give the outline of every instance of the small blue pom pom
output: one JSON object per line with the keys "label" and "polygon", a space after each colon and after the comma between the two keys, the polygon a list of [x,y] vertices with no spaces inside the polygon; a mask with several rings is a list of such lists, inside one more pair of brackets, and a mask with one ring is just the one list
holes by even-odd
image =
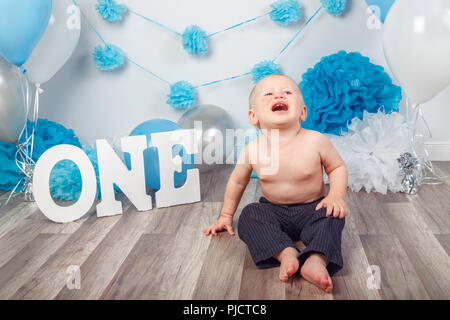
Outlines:
{"label": "small blue pom pom", "polygon": [[301,7],[300,3],[296,0],[278,0],[270,5],[272,9],[270,13],[270,18],[275,22],[283,26],[286,26],[293,23],[298,21],[301,17]]}
{"label": "small blue pom pom", "polygon": [[127,9],[126,5],[121,4],[117,4],[114,0],[98,0],[96,7],[97,12],[101,15],[104,20],[111,22],[115,22],[120,21],[122,20],[122,16],[127,10]]}
{"label": "small blue pom pom", "polygon": [[116,46],[111,44],[109,44],[104,47],[100,45],[94,49],[94,61],[97,68],[103,71],[112,71],[122,66],[126,59],[124,52]]}
{"label": "small blue pom pom", "polygon": [[256,83],[260,81],[263,78],[267,76],[272,74],[281,73],[281,70],[278,64],[277,64],[272,61],[268,60],[265,60],[255,65],[251,71],[253,77],[253,81]]}
{"label": "small blue pom pom", "polygon": [[328,13],[334,16],[338,16],[342,15],[346,7],[347,1],[348,0],[321,0],[322,5],[326,10]]}
{"label": "small blue pom pom", "polygon": [[173,107],[177,109],[185,109],[191,106],[195,103],[196,97],[196,91],[194,87],[190,83],[186,81],[180,81],[175,83],[170,86],[170,93],[168,97],[167,103]]}
{"label": "small blue pom pom", "polygon": [[192,26],[187,27],[183,33],[182,38],[182,44],[184,48],[187,52],[193,56],[199,55],[202,56],[207,53],[208,49],[208,45],[206,32],[199,27],[195,25],[190,25]]}

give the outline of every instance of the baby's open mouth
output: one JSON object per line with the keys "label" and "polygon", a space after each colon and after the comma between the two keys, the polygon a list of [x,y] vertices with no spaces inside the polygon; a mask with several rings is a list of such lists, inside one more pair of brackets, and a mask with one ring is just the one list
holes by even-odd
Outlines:
{"label": "baby's open mouth", "polygon": [[274,104],[271,109],[272,111],[273,112],[288,111],[288,104],[284,102],[278,102]]}

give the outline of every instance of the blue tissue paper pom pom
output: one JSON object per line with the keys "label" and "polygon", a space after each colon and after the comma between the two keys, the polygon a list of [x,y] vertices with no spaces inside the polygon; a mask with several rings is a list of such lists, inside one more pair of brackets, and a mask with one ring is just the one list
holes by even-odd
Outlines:
{"label": "blue tissue paper pom pom", "polygon": [[377,113],[380,107],[384,108],[385,113],[398,112],[400,102],[402,98],[400,86],[392,85],[392,81],[382,66],[372,64],[369,59],[356,52],[348,53],[343,50],[335,54],[325,57],[318,63],[304,74],[300,86],[308,111],[307,120],[301,125],[306,128],[337,135],[347,131],[347,124],[354,118],[362,119],[364,110],[370,113]]}
{"label": "blue tissue paper pom pom", "polygon": [[125,62],[126,58],[124,53],[121,49],[114,45],[110,44],[103,47],[100,45],[95,48],[93,55],[95,64],[98,69],[102,71],[112,71],[122,66]]}
{"label": "blue tissue paper pom pom", "polygon": [[173,107],[177,109],[185,109],[191,106],[195,103],[196,97],[196,91],[194,87],[190,83],[186,81],[180,81],[175,83],[170,86],[170,93],[168,97],[167,103]]}
{"label": "blue tissue paper pom pom", "polygon": [[342,15],[345,10],[347,2],[347,0],[321,0],[322,5],[330,15],[338,16]]}
{"label": "blue tissue paper pom pom", "polygon": [[98,4],[97,2],[96,7],[97,12],[101,15],[104,20],[111,22],[115,22],[120,21],[122,20],[122,16],[127,10],[127,9],[126,5],[117,3],[113,0],[98,0]]}
{"label": "blue tissue paper pom pom", "polygon": [[[51,172],[49,182],[50,191],[53,198],[60,200],[73,201],[77,201],[81,193],[82,185],[82,180],[80,172],[75,163],[69,160],[63,160],[56,164]],[[44,119],[38,119],[37,125],[34,138],[33,160],[37,162],[41,155],[47,150],[54,146],[62,144],[68,144],[81,148],[81,145],[79,140],[71,129],[67,129],[63,126],[57,123]],[[17,149],[16,145],[5,143],[0,141],[0,190],[8,191],[13,190],[16,185],[24,176],[15,163],[15,154]],[[96,150],[88,144],[82,148],[89,158],[94,168],[97,179],[97,199],[101,196],[100,191],[98,163]],[[29,133],[32,129],[32,125],[28,122],[27,127]],[[115,186],[115,192],[121,191]],[[25,138],[22,138],[20,142],[23,142]]]}
{"label": "blue tissue paper pom pom", "polygon": [[301,7],[300,3],[296,0],[278,0],[270,5],[272,9],[270,13],[270,18],[275,22],[283,26],[286,26],[293,23],[298,21],[301,17]]}
{"label": "blue tissue paper pom pom", "polygon": [[281,73],[281,70],[278,64],[277,64],[272,61],[268,60],[265,60],[255,65],[251,71],[251,73],[253,77],[253,81],[256,83],[260,81],[263,78],[269,75],[274,74]]}
{"label": "blue tissue paper pom pom", "polygon": [[206,32],[199,27],[195,25],[191,25],[185,29],[182,35],[182,43],[183,47],[190,55],[194,56],[198,55],[202,56],[207,53],[208,49],[208,45]]}
{"label": "blue tissue paper pom pom", "polygon": [[[44,119],[38,119],[34,137],[34,146],[32,159],[36,162],[45,151],[54,146],[61,144],[68,144],[81,147],[79,140],[74,133],[73,130],[67,129],[63,126],[57,123]],[[5,143],[0,141],[0,189],[9,191],[13,189],[20,180],[24,176],[15,163],[15,154],[17,149],[16,145]],[[27,125],[28,132],[32,132],[32,125],[28,120]],[[23,135],[20,141],[20,143],[24,142],[25,138]]]}
{"label": "blue tissue paper pom pom", "polygon": [[[81,147],[80,141],[72,129],[67,129],[62,125],[52,121],[45,119],[38,119],[34,136],[33,160],[37,161],[38,159],[45,151],[54,146],[62,144],[68,144],[76,146]],[[32,126],[30,122],[27,122],[27,128],[28,132],[32,132]],[[21,137],[21,141],[25,141],[25,137]]]}
{"label": "blue tissue paper pom pom", "polygon": [[13,190],[16,185],[23,176],[21,172],[18,168],[15,162],[15,156],[17,149],[14,144],[5,143],[0,140],[0,190],[7,190],[5,191]]}

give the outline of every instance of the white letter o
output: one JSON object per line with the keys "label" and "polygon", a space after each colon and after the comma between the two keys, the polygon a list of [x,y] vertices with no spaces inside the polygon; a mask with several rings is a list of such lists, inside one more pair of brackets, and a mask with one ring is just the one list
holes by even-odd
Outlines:
{"label": "white letter o", "polygon": [[[53,221],[62,223],[77,220],[87,213],[92,206],[95,200],[97,189],[97,184],[95,171],[90,160],[83,150],[75,146],[62,144],[52,147],[42,154],[36,165],[33,176],[33,194],[36,202],[39,208],[46,217]],[[65,207],[59,206],[55,203],[51,195],[49,181],[51,172],[53,168],[58,162],[64,160],[71,160],[77,165],[80,171],[82,179],[82,188],[80,196],[77,202],[70,206]]]}

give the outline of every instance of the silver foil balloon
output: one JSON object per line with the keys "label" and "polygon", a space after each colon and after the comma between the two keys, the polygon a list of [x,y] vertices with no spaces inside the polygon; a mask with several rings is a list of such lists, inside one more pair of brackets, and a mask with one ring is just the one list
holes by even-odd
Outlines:
{"label": "silver foil balloon", "polygon": [[206,172],[212,169],[218,165],[225,164],[228,156],[234,151],[234,133],[227,138],[227,129],[234,129],[234,124],[230,115],[220,107],[212,105],[202,105],[191,108],[182,115],[178,122],[181,127],[185,129],[196,129],[199,139],[199,152],[195,157],[195,166],[201,172]]}
{"label": "silver foil balloon", "polygon": [[21,133],[26,123],[27,115],[27,110],[29,91],[28,81],[25,75],[21,73],[17,67],[8,63],[5,59],[0,58],[0,141],[8,143],[17,143]]}

